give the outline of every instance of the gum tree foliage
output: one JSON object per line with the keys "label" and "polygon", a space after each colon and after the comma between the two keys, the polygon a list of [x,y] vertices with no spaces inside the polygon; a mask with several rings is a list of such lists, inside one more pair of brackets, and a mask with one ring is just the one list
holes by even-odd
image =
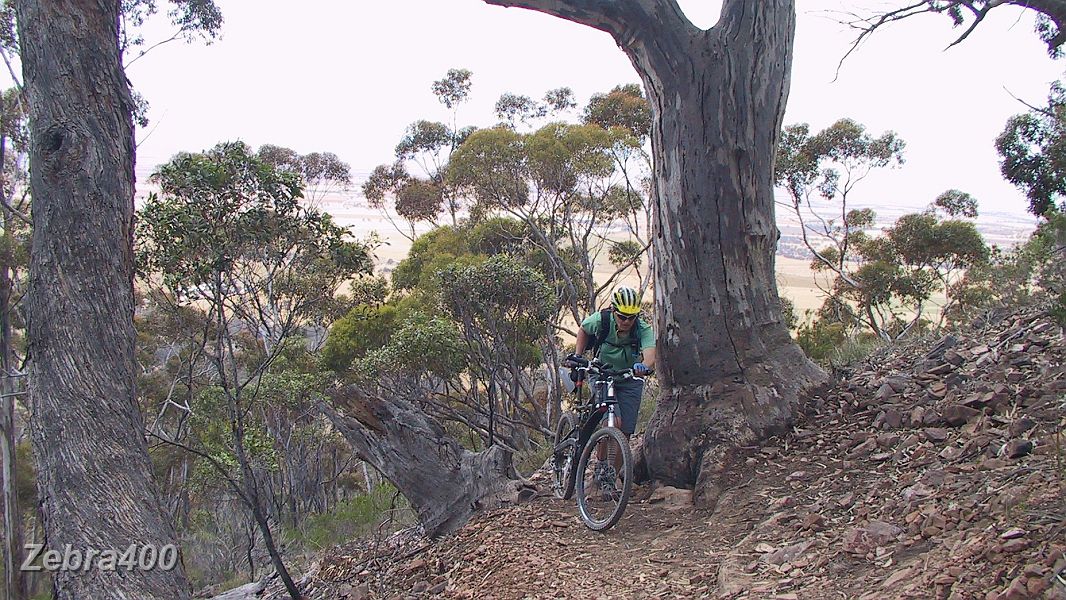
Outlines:
{"label": "gum tree foliage", "polygon": [[[145,278],[158,283],[175,308],[202,312],[202,325],[188,359],[205,361],[213,385],[199,390],[197,406],[184,407],[199,418],[207,418],[208,426],[190,430],[196,442],[181,445],[203,458],[223,476],[254,517],[272,561],[294,598],[298,597],[283,564],[269,524],[271,498],[256,471],[275,469],[270,436],[265,432],[272,413],[265,409],[268,390],[277,389],[281,376],[271,371],[274,363],[299,336],[301,328],[335,309],[335,295],[342,282],[371,270],[368,245],[351,240],[347,230],[334,224],[328,215],[302,204],[301,175],[277,168],[254,154],[244,143],[223,143],[202,154],[180,154],[152,175],[161,192],[149,198],[139,216],[138,266]],[[160,432],[152,432],[165,441],[181,444]]]}
{"label": "gum tree foliage", "polygon": [[[651,212],[647,203],[650,192],[651,157],[644,150],[650,135],[652,119],[651,108],[638,84],[622,84],[614,87],[610,92],[594,94],[583,112],[582,121],[586,124],[595,124],[615,134],[612,150],[617,172],[623,183],[612,188],[610,204],[616,208],[612,213],[624,220],[631,239],[613,243],[609,251],[611,264],[617,267],[632,266],[639,280],[639,287],[642,291],[651,284],[649,269],[641,268],[643,255],[650,253]],[[629,136],[617,134],[625,131]]]}
{"label": "gum tree foliage", "polygon": [[[382,346],[352,360],[350,376],[364,392],[391,398],[413,399],[419,410],[445,426],[447,432],[462,439],[469,433],[468,448],[510,454],[528,449],[549,431],[544,420],[544,406],[538,405],[532,390],[533,375],[542,362],[538,346],[545,334],[544,322],[558,311],[551,289],[540,273],[505,253],[491,256],[466,254],[422,278],[433,283],[424,293],[424,304],[418,307],[400,306],[399,316],[388,325],[388,341]],[[424,497],[431,492],[419,490],[425,481],[405,483],[404,477],[394,477],[401,490],[423,514],[430,503]],[[343,343],[342,332],[335,329],[326,345],[327,352]],[[465,486],[464,482],[448,474],[449,486]],[[428,529],[435,527],[432,517],[423,517]]]}
{"label": "gum tree foliage", "polygon": [[[309,516],[328,511],[360,491],[354,484],[356,459],[316,409],[329,382],[304,339],[288,340],[258,384],[254,407],[250,412],[249,458],[262,492],[269,520],[289,532],[304,530]],[[217,372],[201,353],[203,331],[212,327],[207,314],[197,306],[177,306],[163,290],[151,290],[140,302],[137,316],[139,377],[138,386],[150,433],[202,451],[235,474],[238,470],[227,425],[226,396],[219,391]],[[224,582],[239,573],[255,581],[271,561],[254,520],[226,477],[221,476],[208,460],[177,446],[164,443],[152,447],[152,458],[164,505],[174,521],[186,552],[185,561],[197,588]],[[262,354],[250,334],[234,338],[239,368],[255,369]]]}
{"label": "gum tree foliage", "polygon": [[952,296],[957,299],[947,314],[947,321],[952,324],[968,323],[1003,307],[1013,307],[1035,301],[1049,304],[1052,313],[1062,322],[1066,312],[1066,230],[1066,219],[1061,212],[1051,211],[1024,244],[1007,249],[991,247],[989,260],[968,269],[962,279],[953,285]]}
{"label": "gum tree foliage", "polygon": [[501,121],[513,129],[517,129],[518,125],[527,125],[549,116],[554,116],[577,107],[572,89],[568,87],[563,87],[547,91],[541,101],[534,100],[528,96],[515,94],[508,92],[502,94],[495,104],[494,112]]}
{"label": "gum tree foliage", "polygon": [[[498,218],[474,224],[467,222],[456,229],[445,225],[420,236],[393,273],[394,295],[384,306],[358,306],[332,328],[323,350],[323,360],[343,377],[389,390],[389,394],[419,397],[421,406],[454,430],[470,434],[476,441],[470,445],[476,447],[489,443],[489,424],[494,416],[504,424],[494,426],[494,441],[509,448],[528,447],[530,432],[542,429],[544,415],[528,412],[537,361],[532,361],[549,330],[547,325],[559,312],[558,304],[553,304],[546,318],[535,322],[535,331],[524,331],[521,340],[483,332],[480,319],[465,323],[452,310],[444,308],[445,297],[481,297],[458,287],[445,274],[461,273],[470,278],[469,270],[490,269],[492,260],[507,260],[507,265],[522,265],[521,277],[501,267],[494,284],[482,291],[503,296],[507,287],[514,298],[524,300],[531,279],[544,283],[544,263],[519,222]],[[485,397],[487,386],[494,377],[495,404],[490,404]],[[485,311],[499,306],[499,299],[486,299]],[[526,309],[533,314],[540,314],[532,301]],[[522,321],[519,317],[506,316],[512,322]],[[452,302],[455,311],[465,306]]]}
{"label": "gum tree foliage", "polygon": [[[880,304],[879,298],[888,290],[864,290],[864,285],[878,285],[882,278],[869,278],[865,284],[852,276],[850,264],[858,250],[855,242],[865,240],[863,230],[873,226],[874,213],[869,209],[855,209],[848,205],[856,186],[869,175],[872,170],[902,164],[904,143],[891,130],[876,138],[866,133],[864,126],[850,119],[841,119],[813,136],[805,123],[784,127],[777,153],[775,184],[787,191],[789,203],[777,202],[798,217],[804,244],[812,252],[817,269],[830,271],[834,276],[833,288],[841,289],[845,286],[867,307]],[[885,333],[877,316],[867,313],[864,317],[870,327],[881,336]],[[840,291],[822,290],[830,296]],[[875,273],[871,266],[866,275],[871,276]]]}
{"label": "gum tree foliage", "polygon": [[[446,173],[449,156],[474,129],[470,127],[459,128],[457,124],[458,106],[467,100],[472,84],[472,73],[465,69],[450,69],[445,76],[432,84],[432,91],[441,103],[453,113],[451,126],[440,122],[419,120],[408,126],[404,136],[395,148],[396,161],[390,165],[378,165],[361,188],[371,206],[380,209],[399,232],[414,241],[416,223],[425,222],[436,225],[441,211],[449,214],[452,225],[457,225],[462,201],[447,184]],[[408,222],[408,230],[401,228],[389,210],[390,200],[397,214]],[[419,167],[423,175],[417,176],[410,173],[409,164]]]}
{"label": "gum tree foliage", "polygon": [[[535,342],[543,337],[543,322],[530,323],[545,312],[533,302],[535,289],[551,295],[542,278],[523,264],[500,254],[493,257],[463,253],[436,269],[431,260],[410,277],[420,288],[396,301],[400,314],[395,326],[386,328],[389,340],[381,348],[368,350],[361,360],[356,356],[349,372],[354,382],[331,391],[332,401],[326,410],[332,422],[361,456],[383,473],[410,501],[428,535],[437,536],[456,530],[476,511],[522,500],[531,492],[512,466],[513,451],[529,446],[531,426],[528,417],[540,414],[526,403],[528,398],[514,398],[515,383],[520,390],[529,377],[527,366],[535,360]],[[467,237],[435,236],[457,251]],[[471,437],[467,448],[456,437],[467,431]],[[483,350],[488,343],[497,344],[491,353]],[[334,329],[326,347],[333,345]]]}
{"label": "gum tree foliage", "polygon": [[303,156],[288,148],[268,144],[260,147],[256,154],[259,159],[279,170],[297,174],[301,178],[304,200],[316,203],[330,193],[349,190],[352,182],[350,166],[331,152],[312,152]]}
{"label": "gum tree foliage", "polygon": [[953,188],[940,194],[920,216],[908,215],[898,221],[892,229],[905,262],[927,268],[937,278],[939,285],[938,290],[945,294],[946,302],[939,308],[940,316],[939,325],[943,326],[947,314],[953,310],[953,305],[960,301],[952,292],[968,270],[980,267],[988,262],[991,251],[971,220],[978,216],[978,200],[968,193]]}
{"label": "gum tree foliage", "polygon": [[[628,191],[623,177],[619,175],[616,150],[620,146],[636,147],[639,142],[620,127],[607,130],[600,126],[551,123],[531,133],[523,134],[506,127],[480,130],[471,135],[452,156],[449,180],[475,202],[471,212],[476,215],[502,214],[519,221],[530,236],[530,240],[549,262],[545,274],[556,287],[556,293],[575,320],[596,309],[596,300],[621,277],[638,263],[647,246],[621,245],[607,237],[612,222],[621,218],[634,223],[647,208],[642,199]],[[593,278],[594,266],[603,253],[612,253],[617,269],[605,280],[597,283]]]}
{"label": "gum tree foliage", "polygon": [[1046,107],[1032,107],[1029,112],[1011,117],[1000,135],[996,139],[996,148],[1001,158],[1001,172],[1005,178],[1026,193],[1029,203],[1029,212],[1038,216],[1048,216],[1052,211],[1066,212],[1066,106],[1066,91],[1059,82],[1052,87]]}
{"label": "gum tree foliage", "polygon": [[937,197],[929,208],[929,210],[934,212],[941,211],[951,217],[977,218],[978,212],[977,199],[968,193],[955,189],[951,189],[942,193]]}
{"label": "gum tree foliage", "polygon": [[[987,261],[989,250],[972,222],[953,218],[943,218],[931,209],[921,213],[904,215],[879,236],[868,235],[865,231],[855,232],[853,246],[855,253],[849,278],[861,284],[856,288],[839,276],[834,281],[832,298],[828,301],[838,310],[848,314],[840,321],[861,323],[882,339],[896,339],[903,336],[924,318],[927,304],[934,292],[943,291],[948,299],[939,309],[940,324],[944,323],[944,316],[958,300],[952,296],[952,287],[961,277],[964,271]],[[824,268],[818,260],[811,267]]]}
{"label": "gum tree foliage", "polygon": [[583,112],[583,121],[588,124],[597,124],[607,130],[617,126],[627,131],[642,144],[646,141],[651,132],[652,117],[650,108],[639,85],[634,84],[626,84],[617,86],[607,93],[594,94]]}
{"label": "gum tree foliage", "polygon": [[321,358],[323,365],[334,372],[343,373],[351,368],[353,362],[361,359],[382,348],[387,344],[399,322],[400,313],[395,305],[383,304],[375,305],[361,304],[352,308],[349,313],[334,322],[330,328],[329,335],[322,349]]}
{"label": "gum tree foliage", "polygon": [[818,318],[846,325],[857,324],[884,340],[899,338],[920,323],[926,304],[937,289],[949,293],[948,304],[940,310],[942,316],[953,301],[949,291],[964,270],[987,259],[988,250],[972,223],[955,217],[976,218],[977,202],[971,195],[955,189],[942,193],[924,213],[905,215],[880,235],[870,235],[876,221],[873,210],[850,208],[856,186],[874,169],[901,164],[904,143],[889,131],[874,139],[859,124],[845,118],[812,136],[806,124],[786,126],[778,152],[776,183],[787,191],[790,201],[786,206],[799,218],[804,242],[813,255],[812,268],[830,275],[830,287],[824,290],[827,298]]}
{"label": "gum tree foliage", "polygon": [[553,290],[540,273],[504,254],[498,254],[480,264],[465,266],[454,265],[439,272],[442,308],[459,326],[471,360],[467,369],[479,384],[472,387],[476,391],[484,389],[489,413],[487,445],[494,444],[498,405],[507,407],[500,417],[511,423],[539,426],[540,431],[547,433],[550,429],[543,419],[544,411],[522,401],[534,396],[525,370],[541,362],[537,344],[545,335],[544,324],[552,319],[557,312]]}
{"label": "gum tree foliage", "polygon": [[[596,306],[599,295],[625,273],[635,273],[642,282],[647,282],[647,262],[642,260],[647,251],[650,220],[646,198],[647,159],[633,130],[646,134],[649,109],[638,87],[629,84],[595,96],[585,111],[585,125],[551,123],[525,134],[516,128],[575,107],[572,93],[567,87],[548,91],[541,101],[513,94],[504,94],[497,104],[498,116],[508,122],[490,130],[472,131],[444,161],[441,153],[416,154],[415,149],[442,149],[453,137],[445,124],[418,121],[398,148],[404,156],[437,159],[430,170],[447,174],[442,185],[412,177],[402,162],[376,167],[362,190],[379,208],[389,201],[407,221],[406,235],[414,241],[416,222],[436,223],[445,189],[462,200],[474,222],[500,215],[521,220],[526,231],[520,236],[540,251],[527,253],[538,269],[547,262],[549,279],[558,283],[556,296],[577,315]],[[618,272],[601,285],[594,285],[591,276],[593,260],[606,254]],[[613,221],[624,222],[629,240],[606,237]],[[400,289],[412,287],[399,266],[393,280]],[[449,106],[454,106],[461,93],[448,96]],[[438,92],[455,87],[436,84]],[[589,163],[594,154],[598,164]],[[580,222],[566,220],[571,215]]]}

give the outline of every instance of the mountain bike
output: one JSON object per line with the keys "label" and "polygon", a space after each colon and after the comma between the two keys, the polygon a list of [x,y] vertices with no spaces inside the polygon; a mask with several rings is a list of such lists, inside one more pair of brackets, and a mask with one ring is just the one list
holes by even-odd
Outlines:
{"label": "mountain bike", "polygon": [[633,480],[633,458],[626,436],[617,428],[618,416],[614,385],[620,381],[633,380],[644,381],[630,369],[616,370],[597,359],[591,361],[572,354],[563,364],[571,368],[571,377],[575,385],[575,412],[564,412],[559,419],[555,432],[552,466],[552,483],[555,496],[568,500],[576,493],[579,516],[588,528],[599,531],[612,527],[623,515],[632,490]]}

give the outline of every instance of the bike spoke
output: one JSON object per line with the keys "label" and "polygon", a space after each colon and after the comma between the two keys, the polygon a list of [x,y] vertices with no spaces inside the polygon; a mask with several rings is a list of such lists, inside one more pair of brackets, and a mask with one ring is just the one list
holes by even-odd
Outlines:
{"label": "bike spoke", "polygon": [[578,466],[577,487],[579,513],[587,526],[595,530],[602,530],[613,526],[621,517],[628,501],[632,484],[632,459],[626,439],[616,428],[603,428],[593,434],[583,452]]}
{"label": "bike spoke", "polygon": [[576,445],[576,431],[577,419],[572,413],[564,413],[557,426],[554,439],[555,450],[552,459],[552,484],[553,492],[558,498],[568,499],[573,495],[575,481],[573,475],[575,464],[578,459]]}

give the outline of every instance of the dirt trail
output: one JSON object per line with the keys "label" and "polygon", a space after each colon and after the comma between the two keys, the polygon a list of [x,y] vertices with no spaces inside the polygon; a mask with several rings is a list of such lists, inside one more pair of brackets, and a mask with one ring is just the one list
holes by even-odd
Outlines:
{"label": "dirt trail", "polygon": [[[471,598],[505,600],[523,598],[735,598],[786,600],[913,598],[997,600],[1066,599],[1066,376],[1066,346],[1062,329],[1037,309],[989,319],[981,329],[879,353],[820,397],[812,398],[805,418],[788,436],[772,439],[736,458],[715,512],[693,508],[683,490],[640,488],[621,522],[606,533],[589,532],[578,520],[574,503],[543,495],[524,505],[481,514],[459,532],[432,544],[410,533],[379,546],[357,541],[324,555],[302,582],[308,599]],[[541,489],[550,489],[542,472],[534,477]]]}
{"label": "dirt trail", "polygon": [[414,539],[398,545],[408,556],[385,566],[385,572],[366,569],[353,573],[352,565],[365,561],[365,551],[339,552],[324,561],[319,580],[333,579],[311,598],[418,598],[427,597],[514,600],[525,598],[679,598],[709,596],[717,587],[717,565],[758,519],[753,517],[724,529],[709,513],[682,502],[688,494],[678,493],[676,498],[651,497],[650,489],[638,487],[635,502],[631,502],[623,519],[611,530],[601,533],[589,531],[578,519],[574,502],[542,495],[527,504],[481,514],[459,532],[432,545]]}

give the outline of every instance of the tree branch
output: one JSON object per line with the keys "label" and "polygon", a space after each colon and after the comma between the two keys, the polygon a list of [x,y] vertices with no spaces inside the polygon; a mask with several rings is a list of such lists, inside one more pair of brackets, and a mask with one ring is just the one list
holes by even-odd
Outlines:
{"label": "tree branch", "polygon": [[[835,17],[838,23],[853,28],[859,32],[837,67],[838,74],[843,63],[861,44],[865,39],[884,26],[896,22],[921,14],[951,14],[951,10],[966,9],[972,17],[963,33],[946,47],[950,48],[967,39],[992,9],[1006,5],[1010,5],[1034,11],[1051,20],[1057,29],[1054,36],[1046,39],[1048,49],[1053,55],[1066,40],[1066,33],[1062,30],[1066,21],[1066,3],[1062,0],[985,0],[982,4],[963,0],[935,3],[931,0],[922,0],[911,2],[896,9],[880,11],[864,16],[854,13],[835,11],[839,16]],[[961,18],[954,23],[956,27],[964,25]]]}
{"label": "tree branch", "polygon": [[648,31],[645,23],[659,23],[667,31],[699,30],[685,16],[676,0],[630,0],[625,2],[598,0],[483,0],[488,4],[503,7],[523,8],[551,15],[609,33],[619,45],[628,48]]}

